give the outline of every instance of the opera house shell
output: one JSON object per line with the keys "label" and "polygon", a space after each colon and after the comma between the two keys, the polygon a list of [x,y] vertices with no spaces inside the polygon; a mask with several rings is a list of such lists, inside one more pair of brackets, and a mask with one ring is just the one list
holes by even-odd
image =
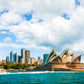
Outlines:
{"label": "opera house shell", "polygon": [[81,55],[78,55],[74,56],[74,53],[69,53],[69,49],[64,50],[64,52],[60,55],[57,54],[54,49],[53,49],[49,55],[47,59],[47,60],[46,64],[51,63],[59,64],[64,63],[74,63],[75,64],[80,63],[81,59]]}
{"label": "opera house shell", "polygon": [[57,54],[54,49],[53,49],[48,56],[45,63],[43,64],[45,65],[43,65],[38,68],[35,69],[38,70],[43,70],[47,71],[45,70],[52,71],[60,71],[58,70],[63,71],[84,71],[84,63],[81,63],[81,55],[74,55],[74,53],[69,53],[69,49],[64,50],[62,54],[60,55]]}

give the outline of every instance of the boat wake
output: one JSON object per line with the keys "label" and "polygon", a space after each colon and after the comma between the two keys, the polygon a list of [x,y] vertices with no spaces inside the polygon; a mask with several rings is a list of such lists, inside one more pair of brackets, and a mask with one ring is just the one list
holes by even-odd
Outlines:
{"label": "boat wake", "polygon": [[78,73],[74,71],[38,71],[26,72],[28,71],[24,72],[26,71],[22,72],[16,71],[18,72],[15,71],[13,72],[6,72],[0,73],[0,75],[11,74],[37,74],[50,73]]}
{"label": "boat wake", "polygon": [[11,74],[8,72],[1,72],[0,75]]}

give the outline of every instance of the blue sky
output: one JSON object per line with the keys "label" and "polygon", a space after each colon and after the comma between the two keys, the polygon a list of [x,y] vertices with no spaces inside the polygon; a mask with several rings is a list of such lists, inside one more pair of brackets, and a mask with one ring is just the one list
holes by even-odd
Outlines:
{"label": "blue sky", "polygon": [[15,52],[17,52],[19,56],[20,54],[21,48],[23,48],[27,49],[31,51],[31,57],[35,57],[36,58],[39,56],[43,57],[43,54],[48,53],[53,49],[55,49],[58,54],[60,55],[64,49],[69,48],[70,52],[70,53],[74,51],[75,55],[80,54],[82,55],[82,62],[84,62],[84,56],[83,58],[84,52],[84,32],[83,34],[84,28],[84,3],[83,5],[84,1],[82,0],[54,0],[52,3],[52,0],[31,0],[21,0],[18,5],[18,1],[16,0],[10,0],[7,2],[4,1],[6,0],[0,0],[0,60],[5,59],[9,54],[12,49],[14,53]]}

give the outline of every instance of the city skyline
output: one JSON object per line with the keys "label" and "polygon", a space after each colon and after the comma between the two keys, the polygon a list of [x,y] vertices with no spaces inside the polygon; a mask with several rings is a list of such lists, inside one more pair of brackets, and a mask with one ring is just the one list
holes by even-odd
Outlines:
{"label": "city skyline", "polygon": [[70,52],[74,52],[76,54],[74,55],[81,54],[82,56],[82,62],[84,62],[84,32],[83,34],[84,28],[84,7],[83,5],[84,1],[82,0],[53,0],[55,1],[49,0],[35,0],[37,1],[31,0],[8,0],[7,2],[4,0],[0,0],[0,39],[0,60],[3,59],[4,59],[9,55],[9,51],[13,50],[15,53],[17,50],[17,54],[20,54],[20,49],[22,48],[29,49],[31,52],[31,56],[36,58],[39,56],[43,57],[43,54],[48,53],[53,49],[55,49],[59,55],[62,50],[69,48],[70,50]]}
{"label": "city skyline", "polygon": [[[60,55],[56,53],[54,49],[52,50],[52,52],[49,54],[49,53],[45,53],[43,54],[42,59],[41,59],[41,56],[38,56],[38,60],[36,60],[36,58],[34,58],[33,57],[31,58],[31,56],[30,56],[30,50],[27,50],[24,48],[21,49],[21,52],[20,55],[17,54],[17,52],[15,53],[15,52],[13,52],[13,50],[12,51],[10,51],[10,55],[9,56],[6,56],[6,59],[3,59],[1,60],[2,61],[2,63],[5,63],[3,62],[5,60],[6,63],[9,62],[9,63],[15,63],[18,64],[18,63],[22,63],[22,64],[29,64],[29,63],[32,64],[31,62],[33,61],[30,62],[27,61],[35,59],[35,61],[37,61],[38,64],[43,63],[43,64],[46,64],[49,59],[49,57],[50,55],[54,54],[63,60],[62,61],[66,61],[67,64],[67,61],[69,62],[71,62],[71,60],[73,60],[74,57],[76,59],[77,56],[79,58],[81,63],[84,63],[81,61],[81,55],[74,55],[74,53],[73,52],[69,53],[69,49],[66,49],[61,53],[61,55]],[[68,56],[69,59],[66,60],[65,58]],[[63,56],[64,56],[64,59],[63,59]],[[64,55],[64,54],[66,54]],[[67,55],[65,56],[65,55]],[[50,58],[50,59],[52,59]],[[41,60],[43,60],[41,61]]]}
{"label": "city skyline", "polygon": [[[29,52],[31,51],[24,48],[20,48],[22,49],[18,51],[20,51],[19,55],[16,50],[16,52],[13,51],[13,49],[9,52],[9,56],[8,54],[5,58],[1,59],[1,61],[4,60],[6,61],[6,58],[11,56],[10,54],[12,51],[12,57],[15,53],[18,57],[21,57],[22,56],[21,53],[22,55],[21,50],[29,51]],[[37,62],[38,60],[38,58],[39,56],[44,60],[43,61],[44,65],[45,63],[44,62],[48,61],[43,59],[45,59],[47,59],[46,56],[47,58],[50,52],[47,53],[43,53],[41,56],[39,55],[36,56],[38,57],[31,56],[31,57],[36,59]],[[61,51],[58,53],[58,55],[63,53],[64,51],[68,49],[66,49]],[[78,55],[72,52],[70,52],[72,55]],[[84,61],[82,61],[83,55],[81,58],[81,63],[84,63]],[[69,50],[68,48],[69,52],[71,50]],[[21,62],[22,61],[18,62],[21,63]],[[14,57],[13,60],[15,59]],[[25,63],[26,65],[26,60]],[[22,64],[24,64],[23,62]],[[26,54],[27,54],[27,53],[26,52]],[[30,55],[29,56],[30,58]],[[28,59],[27,58],[27,60],[28,60]],[[11,63],[11,62],[10,61],[10,63]],[[16,62],[15,61],[15,63],[16,63]],[[39,63],[40,62],[38,62],[38,63]],[[61,53],[61,52],[62,52],[62,53]],[[45,56],[45,57],[44,57],[44,56]]]}
{"label": "city skyline", "polygon": [[24,48],[21,49],[21,54],[19,56],[16,51],[16,53],[12,51],[10,51],[10,55],[8,56],[5,57],[7,58],[0,60],[0,64],[5,64],[9,63],[18,64],[19,63],[27,65],[28,64],[34,64],[36,62],[41,65],[43,63],[43,59],[39,56],[38,55],[38,60],[35,59],[37,58],[31,57],[30,50],[27,50]]}

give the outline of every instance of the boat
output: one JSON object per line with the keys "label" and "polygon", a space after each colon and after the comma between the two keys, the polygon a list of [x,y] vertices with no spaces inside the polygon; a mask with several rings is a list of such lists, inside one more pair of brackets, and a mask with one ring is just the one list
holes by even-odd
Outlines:
{"label": "boat", "polygon": [[0,69],[0,74],[8,74],[8,72],[6,70],[2,69]]}

